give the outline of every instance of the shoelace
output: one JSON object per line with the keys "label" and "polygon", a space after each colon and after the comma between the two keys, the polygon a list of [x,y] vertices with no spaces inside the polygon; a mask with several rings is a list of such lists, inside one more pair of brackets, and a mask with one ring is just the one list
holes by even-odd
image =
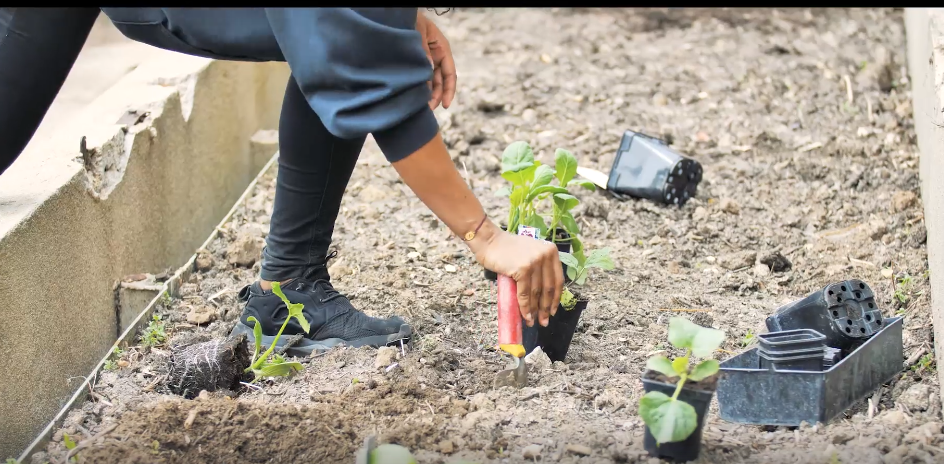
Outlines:
{"label": "shoelace", "polygon": [[[321,266],[317,266],[308,270],[305,275],[305,280],[311,280],[311,285],[311,292],[317,287],[322,288],[326,296],[320,300],[321,304],[343,296],[340,292],[338,292],[328,280],[322,279],[316,279],[312,280],[312,277]],[[331,259],[336,258],[338,254],[337,250],[332,250],[326,257],[323,266],[327,269],[328,263]]]}

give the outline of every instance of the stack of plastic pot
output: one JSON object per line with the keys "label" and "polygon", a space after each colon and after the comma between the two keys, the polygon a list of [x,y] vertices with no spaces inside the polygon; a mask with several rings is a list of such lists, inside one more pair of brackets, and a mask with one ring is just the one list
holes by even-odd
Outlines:
{"label": "stack of plastic pot", "polygon": [[823,369],[826,347],[824,343],[826,338],[823,334],[811,329],[799,329],[762,334],[758,336],[759,342],[758,354],[761,368],[766,369],[771,367],[775,370],[788,370],[819,371]]}
{"label": "stack of plastic pot", "polygon": [[717,393],[721,418],[731,422],[760,425],[798,426],[802,423],[827,423],[880,386],[898,375],[903,368],[902,319],[898,317],[885,318],[876,303],[871,288],[860,280],[853,279],[830,284],[801,299],[779,308],[766,322],[769,333],[758,336],[759,345],[721,363],[722,378]]}

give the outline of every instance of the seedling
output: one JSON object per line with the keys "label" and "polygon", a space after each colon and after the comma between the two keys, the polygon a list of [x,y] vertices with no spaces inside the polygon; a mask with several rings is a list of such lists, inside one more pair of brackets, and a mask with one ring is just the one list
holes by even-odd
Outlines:
{"label": "seedling", "polygon": [[[67,434],[63,432],[63,441],[64,445],[69,452],[76,448],[77,445],[73,439]],[[77,462],[78,458],[77,454],[70,458],[69,462]]]}
{"label": "seedling", "polygon": [[254,351],[250,365],[244,372],[253,372],[254,376],[253,383],[265,377],[287,376],[296,371],[301,371],[304,367],[298,362],[289,362],[283,356],[278,354],[272,355],[278,340],[290,320],[294,317],[307,334],[310,329],[310,325],[303,313],[304,304],[290,302],[281,289],[279,282],[272,282],[272,291],[275,295],[279,296],[288,308],[288,315],[273,340],[270,347],[260,356],[262,335],[262,328],[258,320],[251,316],[246,320],[255,324],[253,330],[255,342]]}
{"label": "seedling", "polygon": [[935,359],[933,353],[929,353],[922,356],[918,361],[918,362],[911,366],[912,371],[920,373],[921,372],[934,370]]}
{"label": "seedling", "polygon": [[152,319],[142,333],[141,338],[142,344],[149,347],[161,346],[166,340],[165,324],[162,320],[161,316],[154,314]]}
{"label": "seedling", "polygon": [[567,266],[567,275],[571,280],[564,289],[561,296],[561,304],[565,310],[572,310],[575,306],[577,301],[575,296],[568,287],[572,285],[577,285],[581,286],[585,284],[590,269],[595,268],[606,270],[612,270],[615,266],[609,254],[610,250],[607,248],[591,251],[588,255],[585,255],[582,245],[578,245],[580,242],[575,240],[574,245],[575,249],[574,253],[559,252],[561,261]]}
{"label": "seedling", "polygon": [[741,348],[746,347],[748,346],[755,341],[755,336],[750,328],[744,336],[741,342]]}
{"label": "seedling", "polygon": [[[596,187],[589,181],[573,179],[576,174],[577,164],[576,158],[566,150],[558,149],[555,154],[555,167],[547,166],[534,159],[533,150],[527,142],[518,141],[509,145],[502,154],[502,177],[510,182],[512,186],[500,189],[496,194],[509,197],[510,206],[507,231],[516,234],[519,224],[537,228],[543,237],[550,237],[552,241],[556,241],[555,230],[559,225],[573,237],[579,235],[579,227],[569,211],[580,202],[567,189],[571,186],[582,186],[592,190]],[[548,197],[552,198],[551,224],[549,228],[545,218],[536,211],[536,203]],[[559,185],[550,185],[556,177]]]}
{"label": "seedling", "polygon": [[682,317],[674,317],[669,320],[668,340],[674,347],[685,350],[686,356],[672,359],[660,355],[651,357],[647,362],[647,369],[660,373],[670,379],[677,379],[674,394],[670,397],[660,391],[651,391],[640,398],[639,413],[658,444],[684,441],[697,429],[698,419],[696,411],[690,404],[678,399],[679,394],[687,381],[698,382],[716,375],[720,368],[718,361],[711,359],[706,359],[691,368],[692,358],[708,358],[724,341],[724,331],[701,327]]}
{"label": "seedling", "polygon": [[112,355],[105,363],[103,367],[104,369],[109,371],[118,369],[117,361],[122,357],[125,352],[116,346],[113,350],[111,354]]}
{"label": "seedling", "polygon": [[[580,232],[578,224],[570,211],[579,204],[579,200],[569,193],[553,193],[551,221],[548,231],[552,242],[556,242],[557,238],[554,232],[559,225],[563,226],[572,239],[576,239]],[[578,162],[572,153],[559,147],[555,153],[555,164],[556,168],[554,175],[561,187],[581,186],[590,190],[595,190],[595,185],[589,181],[575,179]]]}

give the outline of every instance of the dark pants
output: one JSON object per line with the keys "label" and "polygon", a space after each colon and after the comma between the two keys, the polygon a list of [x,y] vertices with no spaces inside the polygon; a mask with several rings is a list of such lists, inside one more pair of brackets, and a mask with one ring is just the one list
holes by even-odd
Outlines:
{"label": "dark pants", "polygon": [[[306,101],[294,78],[290,77],[285,90],[279,126],[279,167],[273,213],[262,264],[261,279],[279,281],[302,276],[327,277],[324,265],[344,191],[366,138],[341,139],[330,134]],[[72,67],[99,13],[97,8],[0,8],[0,174],[10,166],[27,144],[41,122]]]}

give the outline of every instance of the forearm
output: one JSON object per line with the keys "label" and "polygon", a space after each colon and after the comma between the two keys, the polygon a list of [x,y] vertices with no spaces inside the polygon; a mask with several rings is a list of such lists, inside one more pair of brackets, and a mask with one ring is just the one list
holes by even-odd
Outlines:
{"label": "forearm", "polygon": [[475,255],[500,230],[489,218],[482,222],[486,214],[481,204],[462,178],[452,161],[440,134],[438,132],[435,137],[411,155],[392,164],[404,181],[424,204],[453,232],[460,237],[482,225],[476,233],[474,239],[466,242]]}

